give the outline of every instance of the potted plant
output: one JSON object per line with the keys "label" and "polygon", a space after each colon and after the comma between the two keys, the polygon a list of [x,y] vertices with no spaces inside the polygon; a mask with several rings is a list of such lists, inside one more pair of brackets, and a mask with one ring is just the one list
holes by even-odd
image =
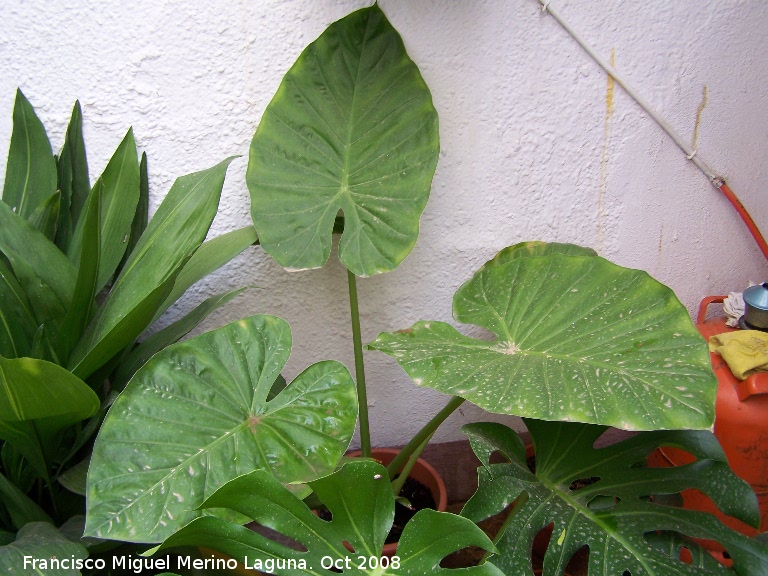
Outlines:
{"label": "potted plant", "polygon": [[152,219],[148,219],[148,183],[146,154],[139,161],[132,131],[128,131],[96,183],[90,185],[79,103],[75,105],[60,154],[54,157],[46,132],[29,101],[18,90],[13,113],[13,127],[0,212],[0,490],[0,573],[21,572],[24,553],[43,558],[65,554],[84,559],[93,541],[81,540],[85,508],[85,480],[93,439],[112,401],[137,369],[157,351],[181,338],[214,310],[243,291],[236,290],[208,298],[186,316],[138,343],[139,336],[173,304],[191,285],[256,241],[253,228],[236,231],[203,243],[217,209],[229,159],[209,169],[177,179]]}
{"label": "potted plant", "polygon": [[[439,564],[448,553],[474,544],[495,555],[460,574],[531,574],[530,544],[541,527],[554,525],[544,561],[544,574],[561,574],[575,551],[588,545],[590,568],[613,574],[707,574],[725,571],[685,537],[714,537],[727,545],[736,574],[763,574],[768,568],[765,546],[724,528],[712,517],[665,506],[663,496],[693,485],[713,497],[725,511],[754,523],[755,498],[729,470],[711,434],[715,387],[706,346],[673,293],[643,272],[618,267],[584,247],[532,242],[502,250],[458,290],[453,303],[456,321],[483,326],[496,336],[492,341],[469,338],[443,322],[421,322],[401,332],[381,334],[369,347],[395,357],[415,383],[451,394],[452,398],[386,468],[366,458],[341,461],[366,402],[359,330],[355,326],[356,382],[343,365],[330,360],[311,365],[288,385],[280,376],[291,347],[290,328],[274,316],[253,316],[163,349],[138,370],[109,411],[97,439],[88,476],[87,536],[160,544],[159,551],[190,545],[212,547],[255,569],[277,574],[410,574],[451,573]],[[342,18],[306,49],[284,79],[252,142],[248,176],[254,221],[263,247],[287,268],[300,269],[323,265],[330,251],[332,231],[342,231],[338,252],[349,273],[353,328],[357,323],[356,277],[394,268],[413,246],[437,158],[437,120],[423,81],[378,5]],[[381,550],[394,513],[394,472],[417,456],[439,425],[466,400],[492,412],[526,416],[537,455],[536,474],[524,467],[525,449],[513,431],[499,425],[475,424],[465,429],[481,462],[480,487],[461,515],[422,509],[405,528],[395,557],[383,559]],[[664,442],[686,446],[700,458],[692,465],[653,471],[641,467],[645,455]],[[493,543],[473,522],[513,505],[508,524]],[[599,451],[592,446],[608,425],[641,433]],[[288,538],[292,545],[242,527],[249,519]],[[332,511],[330,521],[314,515],[306,502],[312,497]],[[507,462],[491,463],[491,453],[501,452]],[[228,560],[205,557],[209,569]]]}

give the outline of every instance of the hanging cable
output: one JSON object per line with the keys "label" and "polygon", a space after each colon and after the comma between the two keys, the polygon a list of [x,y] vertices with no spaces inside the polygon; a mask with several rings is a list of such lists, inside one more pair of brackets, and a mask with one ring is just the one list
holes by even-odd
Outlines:
{"label": "hanging cable", "polygon": [[685,154],[687,159],[693,162],[705,175],[713,185],[721,191],[736,210],[758,245],[764,256],[768,261],[768,244],[746,209],[733,192],[726,184],[724,178],[718,175],[699,157],[694,149],[683,141],[682,137],[678,134],[667,120],[657,113],[645,99],[630,85],[623,79],[613,67],[596,53],[592,48],[551,6],[551,0],[538,0],[541,5],[542,12],[551,15],[573,38],[624,90],[628,94],[637,102],[672,139]]}

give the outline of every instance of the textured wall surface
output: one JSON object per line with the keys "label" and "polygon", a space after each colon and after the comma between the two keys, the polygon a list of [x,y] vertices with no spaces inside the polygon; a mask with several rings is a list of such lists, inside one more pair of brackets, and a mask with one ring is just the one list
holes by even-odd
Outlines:
{"label": "textured wall surface", "polygon": [[[451,321],[451,296],[473,271],[503,247],[524,240],[554,240],[588,245],[620,264],[645,270],[674,289],[683,303],[693,311],[701,296],[743,289],[749,281],[768,280],[768,268],[747,231],[721,195],[638,106],[607,77],[535,0],[454,2],[449,0],[381,0],[380,5],[398,30],[429,85],[440,116],[441,156],[416,249],[396,271],[359,282],[364,341],[373,340],[380,331],[404,328],[421,319]],[[208,167],[235,153],[244,156],[230,167],[213,236],[249,223],[249,201],[244,179],[249,143],[264,109],[284,74],[304,47],[334,21],[368,2],[333,0],[242,0],[195,2],[168,0],[133,2],[75,0],[65,3],[30,0],[0,3],[0,143],[8,147],[14,92],[20,86],[47,127],[54,150],[60,148],[73,101],[80,98],[92,179],[98,176],[129,126],[133,126],[139,148],[149,155],[152,211],[177,176]],[[553,0],[551,5],[633,84],[732,186],[764,232],[768,233],[768,162],[768,3],[757,0],[668,0],[589,2]],[[193,289],[170,313],[176,318],[212,293],[245,285],[254,286],[207,322],[208,329],[251,313],[272,313],[288,319],[294,331],[294,352],[286,375],[292,377],[316,359],[336,358],[352,366],[346,274],[333,257],[325,269],[288,274],[254,247]],[[401,443],[447,401],[440,394],[415,387],[390,357],[367,352],[372,426],[376,445]],[[460,425],[485,416],[477,409],[464,408],[439,432],[438,440],[458,439]],[[1,153],[0,176],[5,172],[5,153]]]}

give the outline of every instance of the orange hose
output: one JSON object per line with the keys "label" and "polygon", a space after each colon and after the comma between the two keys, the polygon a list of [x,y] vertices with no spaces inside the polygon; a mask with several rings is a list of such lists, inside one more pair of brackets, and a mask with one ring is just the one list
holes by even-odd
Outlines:
{"label": "orange hose", "polygon": [[746,209],[730,188],[723,182],[719,189],[723,192],[725,196],[737,211],[760,248],[767,261],[768,259],[768,244],[755,223]]}

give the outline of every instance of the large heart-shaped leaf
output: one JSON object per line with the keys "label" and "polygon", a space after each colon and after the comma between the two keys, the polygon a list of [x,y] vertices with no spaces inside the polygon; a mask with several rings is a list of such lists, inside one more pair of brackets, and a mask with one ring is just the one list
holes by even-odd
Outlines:
{"label": "large heart-shaped leaf", "polygon": [[[531,547],[536,533],[553,523],[552,535],[544,559],[544,575],[560,576],[574,553],[584,546],[589,548],[589,573],[667,576],[717,574],[729,571],[713,562],[683,563],[679,554],[680,535],[716,540],[727,549],[733,561],[735,574],[751,575],[768,573],[768,548],[724,526],[714,516],[655,503],[654,496],[677,493],[686,488],[695,488],[709,495],[723,511],[756,525],[759,515],[756,498],[748,485],[730,470],[721,448],[711,433],[698,431],[663,431],[642,433],[606,447],[596,449],[593,444],[606,428],[586,424],[525,420],[534,442],[536,460],[535,473],[530,471],[519,439],[515,432],[503,425],[492,423],[471,424],[464,427],[474,450],[483,464],[479,471],[479,490],[466,504],[461,514],[478,521],[501,511],[517,499],[516,508],[503,536],[497,543],[500,553],[493,561],[509,574],[531,574]],[[680,446],[698,458],[694,463],[678,467],[653,469],[642,466],[645,458],[660,445]],[[490,455],[499,451],[509,463],[490,464]],[[698,547],[688,539],[684,545],[693,551]]]}
{"label": "large heart-shaped leaf", "polygon": [[256,469],[266,469],[283,482],[305,482],[332,470],[349,444],[356,422],[357,412],[354,382],[344,366],[332,360],[311,365],[271,401],[266,399],[290,353],[291,333],[286,321],[270,316],[254,316],[171,346],[157,354],[138,371],[109,411],[95,444],[88,477],[86,535],[140,542],[159,542],[200,513],[193,510],[217,488],[232,478]]}
{"label": "large heart-shaped leaf", "polygon": [[464,398],[489,411],[550,420],[573,420],[638,430],[650,429],[711,428],[713,421],[716,384],[706,344],[672,291],[641,271],[623,268],[596,256],[570,256],[557,251],[548,255],[492,260],[459,289],[454,298],[454,317],[459,321],[482,326],[497,335],[495,342],[466,337],[444,322],[421,322],[402,332],[381,334],[370,346],[395,357],[415,383]]}
{"label": "large heart-shaped leaf", "polygon": [[[472,545],[493,551],[492,541],[474,524],[461,516],[429,510],[419,511],[406,526],[399,541],[396,559],[379,561],[385,539],[394,519],[394,498],[385,468],[376,462],[358,460],[349,462],[333,474],[310,483],[311,488],[331,513],[332,520],[324,520],[315,515],[305,504],[264,471],[256,471],[233,480],[218,490],[203,504],[204,508],[229,508],[295,541],[299,545],[290,548],[242,526],[211,517],[198,518],[165,541],[159,549],[191,545],[212,547],[251,566],[279,575],[321,575],[334,573],[329,568],[333,563],[349,575],[440,575],[463,574],[475,576],[501,576],[501,572],[490,563],[454,570],[440,567],[441,560],[450,553]],[[344,542],[348,543],[354,552],[345,547]]]}
{"label": "large heart-shaped leaf", "polygon": [[351,272],[362,277],[394,269],[412,250],[418,235],[420,215],[426,205],[439,152],[437,115],[428,89],[416,65],[409,59],[400,37],[375,3],[331,25],[318,39],[307,47],[287,74],[264,114],[251,145],[247,179],[252,201],[252,217],[264,250],[289,270],[322,267],[330,253],[332,227],[339,211],[343,211],[345,223],[339,247],[339,259]]}
{"label": "large heart-shaped leaf", "polygon": [[0,574],[15,574],[57,576],[79,576],[80,571],[73,566],[75,560],[84,560],[89,556],[85,547],[68,539],[56,530],[54,526],[44,522],[35,522],[26,525],[17,533],[15,541],[5,546],[0,546]]}

